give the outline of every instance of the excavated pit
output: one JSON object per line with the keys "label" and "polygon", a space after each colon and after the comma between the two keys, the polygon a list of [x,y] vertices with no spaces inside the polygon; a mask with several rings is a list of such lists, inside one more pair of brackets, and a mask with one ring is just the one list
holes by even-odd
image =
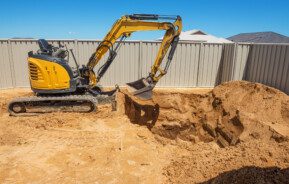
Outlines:
{"label": "excavated pit", "polygon": [[[159,92],[155,94],[155,105],[145,105],[144,110],[138,107],[133,109],[133,111],[138,111],[139,116],[137,117],[132,113],[125,111],[132,123],[134,123],[147,126],[152,132],[158,136],[169,139],[174,140],[180,139],[194,143],[202,141],[203,142],[208,142],[215,141],[222,147],[224,147],[237,144],[239,141],[239,137],[243,131],[244,127],[240,119],[238,111],[231,113],[227,112],[222,106],[222,102],[219,98],[214,97],[212,93],[206,94],[193,94],[171,93],[171,94]],[[129,109],[132,103],[126,95],[125,99],[126,109]]]}
{"label": "excavated pit", "polygon": [[[147,126],[158,138],[164,138],[172,140],[179,140],[188,141],[193,143],[202,142],[215,142],[221,147],[225,147],[235,145],[249,136],[258,136],[267,139],[286,140],[287,133],[286,128],[281,126],[288,124],[288,96],[275,89],[259,84],[242,81],[243,82],[234,82],[226,83],[215,88],[211,92],[199,94],[187,92],[171,92],[159,90],[155,92],[152,100],[134,103],[126,94],[124,98],[125,104],[125,113],[133,124],[134,123]],[[281,132],[276,132],[276,129],[281,130]],[[146,104],[142,106],[139,104]]]}

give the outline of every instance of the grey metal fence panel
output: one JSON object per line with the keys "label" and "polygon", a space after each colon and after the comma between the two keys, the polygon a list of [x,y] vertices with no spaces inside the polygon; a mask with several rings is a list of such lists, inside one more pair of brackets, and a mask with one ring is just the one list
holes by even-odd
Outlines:
{"label": "grey metal fence panel", "polygon": [[[141,49],[142,51],[140,59],[140,69],[141,77],[146,77],[150,71],[151,67],[154,62],[154,60],[157,55],[157,51],[159,48],[160,44],[156,42],[143,42],[141,45]],[[163,81],[162,83],[166,83],[167,82]],[[171,69],[170,72],[172,72]],[[163,79],[166,80],[165,78]],[[161,85],[160,83],[159,85]]]}
{"label": "grey metal fence panel", "polygon": [[172,79],[168,81],[167,82],[164,86],[169,86],[167,85],[174,86],[189,87],[193,87],[197,86],[197,77],[198,71],[197,73],[199,62],[198,62],[201,44],[194,44],[182,43],[178,45],[178,46],[170,68],[168,72],[176,70],[175,71],[174,75],[170,75],[170,73],[166,76],[165,77]]}
{"label": "grey metal fence panel", "polygon": [[247,60],[248,58],[250,46],[249,44],[235,44],[235,56],[233,62],[234,67],[233,68],[233,74],[234,74],[231,80],[239,80],[244,78],[245,69]]}
{"label": "grey metal fence panel", "polygon": [[15,86],[18,87],[28,87],[29,85],[28,67],[27,62],[27,53],[30,51],[34,50],[38,50],[38,46],[36,41],[30,40],[32,41],[12,40],[11,39],[10,45],[11,43],[12,56],[11,56],[14,66],[14,67],[12,70],[14,71],[15,81]]}
{"label": "grey metal fence panel", "polygon": [[235,45],[233,44],[225,44],[223,47],[221,63],[221,66],[219,70],[219,75],[220,79],[218,83],[218,84],[223,82],[232,80],[233,72],[233,68],[234,54]]}
{"label": "grey metal fence panel", "polygon": [[[212,87],[222,82],[233,80],[246,80],[263,83],[277,88],[289,94],[289,45],[279,44],[220,44],[198,43],[184,43],[180,42],[178,46],[167,75],[160,80],[157,86],[166,87]],[[118,84],[122,86],[126,83],[148,76],[160,46],[160,42],[148,41],[130,41],[122,44],[122,45],[115,60],[102,79],[100,84],[104,86],[111,86]],[[29,87],[27,60],[27,53],[32,50],[36,52],[39,48],[36,40],[0,40],[0,88],[17,87]],[[49,42],[57,46],[59,41],[68,48],[73,50],[77,60],[80,65],[86,64],[100,42],[99,41],[79,40],[50,40]],[[101,60],[95,68],[96,73],[108,56],[107,53]],[[70,66],[76,67],[70,53],[70,55]],[[167,59],[167,55],[161,67],[164,68]]]}
{"label": "grey metal fence panel", "polygon": [[222,82],[233,80],[241,80],[246,76],[244,76],[246,72],[246,65],[250,49],[250,44],[224,44],[221,61],[220,68],[221,66],[220,75],[221,77],[219,82],[218,83],[218,84]]}
{"label": "grey metal fence panel", "polygon": [[4,41],[0,41],[0,88],[8,88],[13,87],[13,72],[12,72],[10,64],[13,64],[11,60],[10,62],[11,57],[9,60],[10,49],[8,44],[8,40]]}
{"label": "grey metal fence panel", "polygon": [[[200,44],[179,43],[177,48],[173,59],[168,70],[168,73],[161,79],[157,85],[161,87],[170,87],[174,86],[185,87],[193,87],[197,86],[197,76],[198,62],[199,56]],[[141,56],[140,63],[141,77],[146,77],[149,73],[157,55],[158,50],[161,44],[157,42],[142,42],[141,45]],[[166,55],[161,66],[163,69],[167,60],[167,55]]]}
{"label": "grey metal fence panel", "polygon": [[197,85],[197,80],[199,61],[199,56],[200,52],[201,44],[195,44],[183,43],[185,44],[180,44],[178,47],[177,57],[174,58],[173,62],[175,62],[179,64],[180,65],[178,75],[180,76],[172,76],[175,78],[179,78],[179,82],[174,84],[174,86],[175,86],[179,85],[185,87],[196,87]]}
{"label": "grey metal fence panel", "polygon": [[[135,42],[125,42],[127,43],[123,43],[118,52],[117,56],[111,65],[111,66],[107,71],[107,72],[102,79],[100,83],[101,85],[106,86],[113,86],[117,84],[121,86],[125,85],[125,83],[133,81],[138,79],[139,77],[139,63],[138,65],[139,57],[139,43]],[[100,66],[104,64],[106,58],[103,58],[97,66],[96,69],[96,73]]]}
{"label": "grey metal fence panel", "polygon": [[86,65],[89,59],[92,54],[96,49],[99,44],[99,42],[93,41],[83,41],[79,40],[81,41],[77,41],[77,46],[78,44],[77,50],[78,48],[77,52],[78,50],[78,56],[77,60],[80,65]]}
{"label": "grey metal fence panel", "polygon": [[217,78],[221,59],[222,49],[223,44],[204,44],[201,48],[200,54],[202,56],[199,62],[199,71],[197,86],[202,87],[210,87],[214,86],[217,82]]}
{"label": "grey metal fence panel", "polygon": [[257,44],[251,46],[250,57],[249,55],[246,77],[245,75],[245,80],[253,81],[254,82],[258,82],[277,88],[289,94],[289,74],[288,76],[289,68],[289,45],[279,45]]}

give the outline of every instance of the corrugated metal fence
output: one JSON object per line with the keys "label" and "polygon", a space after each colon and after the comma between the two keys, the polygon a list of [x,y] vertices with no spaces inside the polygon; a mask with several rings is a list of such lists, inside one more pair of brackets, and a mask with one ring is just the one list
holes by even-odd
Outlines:
{"label": "corrugated metal fence", "polygon": [[[179,43],[173,60],[170,67],[168,74],[162,78],[158,85],[164,87],[212,87],[222,82],[233,80],[246,80],[256,82],[260,82],[277,88],[289,94],[289,45],[263,44],[222,44],[200,43]],[[142,41],[129,41],[123,43],[117,57],[100,83],[102,86],[113,86],[116,84],[123,85],[127,82],[133,81],[142,77],[146,77],[155,58],[160,45],[160,42]],[[29,87],[27,62],[26,61],[28,51],[37,51],[39,48],[36,40],[0,40],[0,88],[21,87]],[[78,40],[50,40],[50,42],[56,45],[59,41],[70,49],[73,49],[77,59],[80,64],[86,64],[89,58],[99,43],[98,41]],[[106,56],[96,68],[96,72],[106,59]],[[74,63],[70,55],[70,64],[74,67]]]}

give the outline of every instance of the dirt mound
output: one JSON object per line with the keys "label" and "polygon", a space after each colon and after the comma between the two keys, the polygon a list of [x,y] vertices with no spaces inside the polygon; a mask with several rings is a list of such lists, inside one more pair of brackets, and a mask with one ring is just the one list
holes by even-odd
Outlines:
{"label": "dirt mound", "polygon": [[[156,119],[154,123],[148,122],[149,127],[153,133],[162,137],[174,140],[180,139],[185,141],[198,142],[209,142],[213,141],[217,142],[219,146],[224,147],[231,145],[235,145],[240,142],[252,137],[265,140],[273,139],[279,142],[286,140],[289,135],[288,106],[289,99],[287,95],[275,89],[259,84],[242,81],[225,83],[213,89],[211,92],[204,94],[187,93],[160,91],[155,92],[152,102],[146,104],[156,104],[155,107],[158,111]],[[146,114],[139,112],[144,115],[133,119],[134,123],[144,124],[145,120],[151,121],[151,118],[145,118]]]}
{"label": "dirt mound", "polygon": [[[238,82],[228,82],[216,87],[210,92],[206,94],[159,93],[155,95],[154,102],[160,106],[159,118],[152,130],[156,134],[167,138],[177,140],[182,146],[191,151],[191,154],[173,158],[171,164],[166,168],[164,173],[168,178],[167,182],[172,183],[196,183],[200,182],[209,183],[261,183],[265,181],[270,181],[277,183],[286,183],[288,179],[289,155],[289,143],[288,138],[289,134],[288,107],[289,96],[277,90],[261,84],[240,81]],[[196,143],[189,145],[182,142],[182,140],[189,141]],[[221,147],[227,147],[223,149],[216,147],[215,142]],[[279,168],[270,168],[277,165]],[[252,168],[247,166],[257,166]]]}
{"label": "dirt mound", "polygon": [[288,116],[289,100],[289,96],[280,91],[270,87],[261,84],[255,83],[244,82],[233,82],[225,83],[215,88],[212,93],[214,97],[220,99],[222,102],[222,106],[229,114],[233,114],[234,112],[238,111],[241,120],[245,127],[250,130],[244,132],[241,138],[244,139],[250,134],[254,133],[254,131],[258,132],[262,134],[262,132],[256,123],[269,126],[270,129],[273,129],[283,136],[289,136],[289,120]]}

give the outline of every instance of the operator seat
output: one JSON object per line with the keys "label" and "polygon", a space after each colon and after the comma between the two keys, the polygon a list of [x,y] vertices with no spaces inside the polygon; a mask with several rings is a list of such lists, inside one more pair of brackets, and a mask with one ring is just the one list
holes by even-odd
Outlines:
{"label": "operator seat", "polygon": [[46,54],[51,55],[53,52],[52,48],[53,48],[51,44],[50,44],[44,39],[39,39],[38,42],[40,49],[43,54]]}

